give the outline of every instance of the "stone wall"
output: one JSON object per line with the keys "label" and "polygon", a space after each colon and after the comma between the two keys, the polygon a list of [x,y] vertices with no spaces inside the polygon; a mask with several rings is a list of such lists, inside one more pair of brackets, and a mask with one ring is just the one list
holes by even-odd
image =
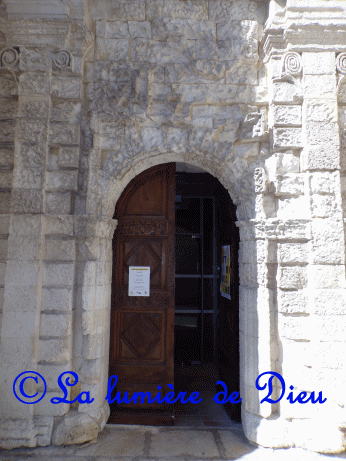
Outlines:
{"label": "stone wall", "polygon": [[[324,452],[345,450],[345,338],[345,188],[346,8],[343,1],[295,0],[265,2],[246,0],[135,0],[130,2],[118,0],[35,0],[31,10],[23,0],[6,0],[0,4],[0,359],[0,415],[0,445],[6,447],[80,443],[93,439],[104,426],[110,413],[105,401],[108,367],[112,251],[111,242],[116,223],[112,218],[117,200],[131,179],[152,165],[173,161],[197,166],[215,175],[228,190],[236,207],[240,234],[240,368],[243,426],[248,439],[268,447],[298,446]],[[298,391],[321,391],[328,400],[324,405],[290,405],[285,399],[276,404],[259,404],[262,396],[254,386],[258,374],[273,369]],[[12,382],[24,370],[36,370],[47,378],[48,394],[38,405],[23,405],[13,397]],[[68,369],[79,373],[78,391],[89,391],[95,399],[91,405],[52,405],[49,398],[58,393],[57,376]]]}

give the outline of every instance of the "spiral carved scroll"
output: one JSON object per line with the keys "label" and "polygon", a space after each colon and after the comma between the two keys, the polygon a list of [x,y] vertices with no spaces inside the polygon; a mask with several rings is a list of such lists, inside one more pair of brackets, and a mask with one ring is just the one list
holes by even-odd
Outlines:
{"label": "spiral carved scroll", "polygon": [[61,51],[55,55],[55,59],[53,61],[54,64],[58,69],[63,70],[70,69],[72,60],[69,52],[65,50]]}
{"label": "spiral carved scroll", "polygon": [[297,76],[301,74],[302,70],[302,66],[301,57],[298,53],[294,52],[287,52],[283,57],[283,72],[287,74],[289,74],[293,76]]}
{"label": "spiral carved scroll", "polygon": [[0,64],[2,68],[14,68],[17,64],[19,60],[19,54],[17,50],[13,48],[6,48],[0,52]]}
{"label": "spiral carved scroll", "polygon": [[336,66],[338,71],[343,74],[346,74],[346,53],[342,53],[338,55],[336,61]]}

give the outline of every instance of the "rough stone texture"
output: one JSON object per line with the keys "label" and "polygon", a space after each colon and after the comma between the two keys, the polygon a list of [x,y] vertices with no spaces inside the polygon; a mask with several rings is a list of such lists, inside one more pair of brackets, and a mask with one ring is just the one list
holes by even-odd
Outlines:
{"label": "rough stone texture", "polygon": [[[246,437],[260,445],[274,447],[298,446],[322,452],[337,452],[345,449],[345,362],[340,359],[344,346],[345,315],[346,139],[346,9],[344,1],[294,0],[283,2],[270,1],[268,18],[266,2],[245,0],[137,0],[130,2],[122,0],[35,0],[33,7],[23,0],[4,0],[0,6],[0,389],[0,446],[8,447],[82,443],[95,438],[105,425],[109,410],[105,403],[109,345],[109,315],[111,291],[111,241],[116,224],[112,219],[116,202],[131,179],[149,167],[171,161],[190,171],[206,171],[220,179],[236,205],[240,238],[240,379],[243,402],[242,421]],[[19,406],[8,383],[29,366],[46,374],[52,392],[56,375],[64,366],[79,373],[81,391],[92,389],[96,400],[89,406],[52,408],[44,402],[36,406]],[[305,406],[262,405],[253,381],[259,373],[270,370],[281,372],[301,389],[320,386],[331,397],[318,413]],[[192,447],[183,431],[178,445],[172,443],[166,433],[153,434],[151,456],[161,456],[167,448],[177,456],[219,456],[213,439],[206,432],[204,442]],[[233,439],[221,433],[222,456],[228,456]],[[142,432],[130,455],[139,456],[142,449]]]}

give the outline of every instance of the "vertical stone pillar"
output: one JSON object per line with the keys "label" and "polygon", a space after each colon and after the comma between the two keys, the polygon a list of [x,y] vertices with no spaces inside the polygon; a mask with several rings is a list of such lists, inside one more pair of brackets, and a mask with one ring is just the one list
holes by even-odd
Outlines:
{"label": "vertical stone pillar", "polygon": [[[33,418],[36,408],[32,405],[26,405],[18,401],[13,394],[12,386],[16,376],[25,371],[37,369],[40,327],[41,291],[43,272],[42,262],[43,236],[42,218],[44,191],[44,171],[46,163],[48,146],[48,120],[50,108],[50,59],[43,53],[23,48],[20,55],[19,67],[21,71],[19,79],[18,119],[16,124],[14,162],[11,201],[11,212],[5,280],[4,299],[0,340],[0,359],[1,363],[0,392],[3,397],[0,404],[2,445],[9,448],[20,444],[30,446],[49,443],[53,422],[52,418],[45,419]],[[35,394],[36,384],[31,380],[26,392]]]}
{"label": "vertical stone pillar", "polygon": [[0,51],[1,55],[0,64],[0,335],[1,333],[1,326],[2,312],[4,300],[4,290],[6,263],[8,248],[8,239],[10,224],[10,203],[13,174],[14,152],[15,129],[18,110],[18,87],[17,80],[19,72],[18,57],[18,51],[13,48],[5,48],[6,39],[4,35],[0,33]]}
{"label": "vertical stone pillar", "polygon": [[[308,303],[308,318],[304,330],[310,332],[306,338],[305,373],[296,377],[294,385],[297,391],[305,390],[310,392],[323,390],[323,395],[329,400],[317,411],[316,405],[305,410],[303,418],[312,417],[309,423],[304,425],[304,420],[297,421],[295,438],[306,448],[313,446],[315,450],[321,447],[325,451],[341,444],[343,435],[338,429],[344,419],[343,413],[341,409],[345,402],[343,383],[345,371],[339,361],[340,354],[344,345],[344,332],[346,328],[346,319],[344,314],[346,294],[345,269],[345,241],[342,214],[340,167],[340,142],[338,120],[337,89],[335,52],[303,52],[303,90],[304,94],[303,113],[303,126],[304,148],[302,154],[302,168],[307,176],[311,218],[311,228],[312,236],[307,277]],[[302,440],[302,428],[306,426],[304,440]]]}
{"label": "vertical stone pillar", "polygon": [[239,266],[240,274],[240,356],[241,394],[243,398],[242,413],[242,422],[246,436],[251,440],[270,444],[272,434],[268,433],[268,426],[260,432],[260,426],[276,411],[272,405],[260,405],[260,393],[255,386],[257,377],[261,374],[275,369],[277,354],[277,340],[275,302],[276,294],[276,244],[268,239],[266,230],[265,221],[254,221],[252,222],[237,222],[240,229],[240,251],[239,258],[241,262]]}
{"label": "vertical stone pillar", "polygon": [[105,399],[107,392],[109,353],[109,324],[111,300],[112,252],[112,238],[117,221],[106,218],[98,218],[84,215],[73,217],[73,234],[76,245],[76,285],[74,295],[75,306],[72,331],[73,335],[72,368],[78,375],[80,381],[73,391],[73,399],[81,392],[89,392],[93,402],[89,404],[72,404],[71,408],[63,420],[57,422],[53,432],[52,441],[55,445],[82,443],[96,437],[98,433],[106,424],[109,414],[109,406]]}

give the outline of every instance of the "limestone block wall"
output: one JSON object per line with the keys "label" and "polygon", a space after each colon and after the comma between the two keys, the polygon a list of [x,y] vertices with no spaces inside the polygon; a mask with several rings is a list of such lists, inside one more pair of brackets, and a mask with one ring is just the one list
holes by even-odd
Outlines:
{"label": "limestone block wall", "polygon": [[[344,377],[345,283],[345,96],[346,8],[343,0],[290,0],[266,2],[246,0],[136,0],[129,2],[118,0],[35,0],[35,10],[29,10],[25,0],[4,0],[0,6],[0,392],[6,399],[0,399],[0,445],[6,447],[80,443],[93,439],[106,423],[110,411],[105,401],[108,370],[112,257],[111,241],[116,224],[112,218],[117,200],[130,180],[150,166],[171,161],[189,163],[212,173],[227,188],[236,206],[240,236],[240,373],[243,427],[249,440],[271,447],[299,446],[326,453],[345,449]],[[297,392],[323,391],[328,400],[324,405],[290,405],[285,398],[276,404],[259,403],[263,395],[255,387],[256,376],[270,370],[280,373]],[[47,379],[47,396],[36,405],[21,405],[11,392],[14,378],[24,370],[36,370]],[[68,369],[77,372],[80,380],[71,395],[88,390],[95,400],[91,405],[50,404],[50,398],[58,393],[57,376]]]}

